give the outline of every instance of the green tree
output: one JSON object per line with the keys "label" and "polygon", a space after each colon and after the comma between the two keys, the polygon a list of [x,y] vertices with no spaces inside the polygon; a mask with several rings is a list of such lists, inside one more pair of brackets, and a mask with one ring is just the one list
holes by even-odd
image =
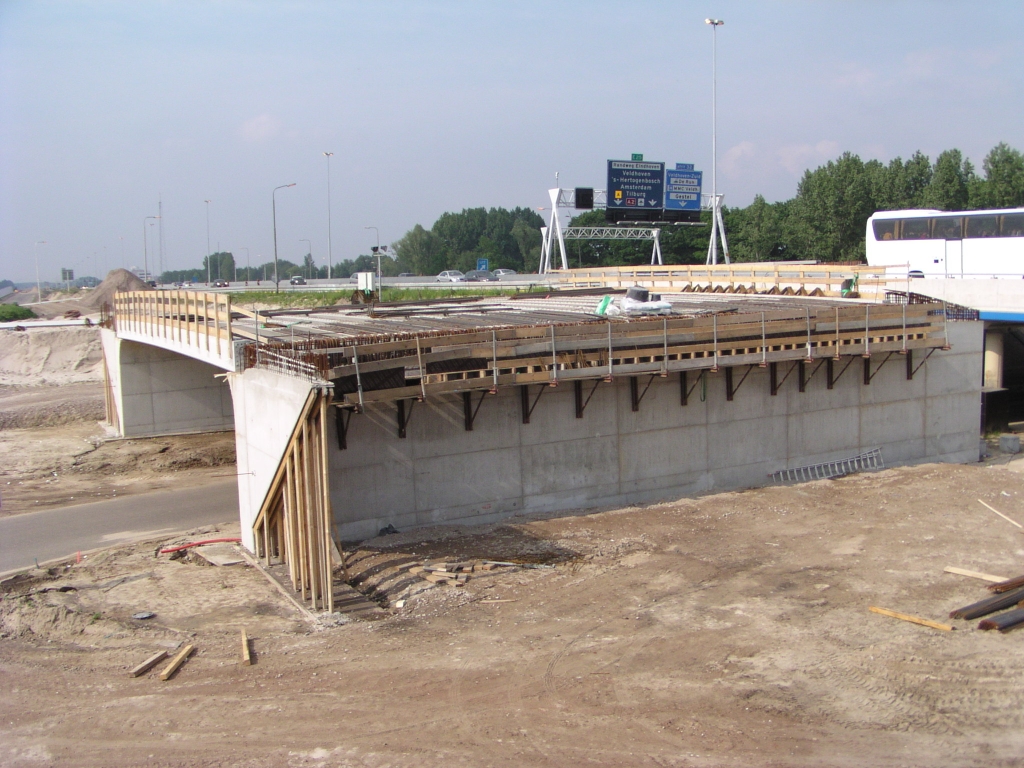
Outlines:
{"label": "green tree", "polygon": [[983,161],[984,181],[977,180],[970,190],[970,202],[972,208],[1004,208],[1024,206],[1024,154],[1002,142],[989,152]]}
{"label": "green tree", "polygon": [[923,195],[924,207],[950,211],[967,209],[969,204],[969,189],[975,178],[973,167],[969,160],[963,159],[960,150],[952,149],[943,152],[938,156],[933,167],[932,178]]}
{"label": "green tree", "polygon": [[797,195],[793,202],[794,221],[789,222],[790,237],[803,258],[812,258],[827,262],[864,261],[864,237],[866,220],[876,209],[871,192],[870,176],[875,169],[868,169],[858,156],[847,152],[835,161],[831,161],[812,172],[807,171],[798,186]]}
{"label": "green tree", "polygon": [[441,237],[417,224],[399,240],[392,244],[400,271],[413,273],[419,275],[435,275],[447,268],[449,253],[448,249]]}

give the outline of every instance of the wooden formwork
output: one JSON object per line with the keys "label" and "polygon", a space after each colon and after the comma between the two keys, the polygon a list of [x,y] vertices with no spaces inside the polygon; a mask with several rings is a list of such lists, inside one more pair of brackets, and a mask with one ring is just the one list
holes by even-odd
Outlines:
{"label": "wooden formwork", "polygon": [[333,523],[329,489],[327,442],[327,413],[331,400],[330,389],[312,389],[298,419],[274,478],[253,526],[258,556],[269,566],[275,560],[287,564],[292,587],[316,609],[334,612],[331,527]]}
{"label": "wooden formwork", "polygon": [[805,307],[757,312],[713,313],[703,316],[603,320],[563,325],[537,325],[414,337],[335,347],[320,353],[328,356],[338,404],[358,407],[368,402],[420,398],[442,393],[497,388],[504,386],[668,372],[783,361],[896,352],[948,346],[944,309],[941,303],[891,305],[852,303],[841,306]]}

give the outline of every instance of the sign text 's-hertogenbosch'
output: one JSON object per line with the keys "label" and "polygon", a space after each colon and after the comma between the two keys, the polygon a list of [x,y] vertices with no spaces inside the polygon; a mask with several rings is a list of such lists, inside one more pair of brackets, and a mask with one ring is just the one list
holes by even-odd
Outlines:
{"label": "sign text 's-hertogenbosch'", "polygon": [[664,204],[664,163],[608,160],[608,206],[647,208],[661,209]]}

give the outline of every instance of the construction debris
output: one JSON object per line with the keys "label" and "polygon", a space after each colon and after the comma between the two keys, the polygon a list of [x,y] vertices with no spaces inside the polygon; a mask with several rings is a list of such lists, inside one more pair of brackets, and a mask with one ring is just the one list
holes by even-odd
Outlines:
{"label": "construction debris", "polygon": [[[982,580],[992,582],[1004,582],[1006,578],[998,576],[959,568],[952,566],[948,566],[944,568],[944,572]],[[999,585],[993,585],[988,588],[994,591],[1006,591],[1004,590],[995,590],[994,587]],[[1020,584],[1015,586],[1024,586],[1024,576]]]}
{"label": "construction debris", "polygon": [[944,631],[952,631],[956,628],[949,625],[943,624],[926,619],[873,606],[869,606],[869,610],[875,613],[886,616],[921,625],[931,628]]}
{"label": "construction debris", "polygon": [[188,657],[193,652],[194,648],[194,644],[186,644],[175,656],[160,674],[160,678],[163,682],[169,680]]}
{"label": "construction debris", "polygon": [[1019,529],[1024,530],[1024,526],[1019,523],[1011,518],[995,509],[991,506],[985,502],[978,498],[979,503],[980,503],[988,509],[996,514],[1014,525]]}
{"label": "construction debris", "polygon": [[1024,588],[1020,588],[988,598],[950,612],[950,618],[972,620],[1018,604],[1024,601]]}
{"label": "construction debris", "polygon": [[988,588],[990,592],[1001,593],[1024,586],[1024,576],[1020,576],[1009,579],[1003,580],[997,583],[991,584]]}
{"label": "construction debris", "polygon": [[168,656],[166,649],[153,655],[131,670],[129,674],[133,677],[138,677],[150,670],[154,666]]}
{"label": "construction debris", "polygon": [[1024,624],[1024,608],[1018,608],[992,618],[983,620],[979,624],[979,630],[989,630],[996,629],[1000,631],[1007,631]]}

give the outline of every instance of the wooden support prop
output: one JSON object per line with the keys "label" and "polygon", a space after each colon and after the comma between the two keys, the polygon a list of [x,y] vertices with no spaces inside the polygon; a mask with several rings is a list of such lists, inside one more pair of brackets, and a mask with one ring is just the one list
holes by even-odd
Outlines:
{"label": "wooden support prop", "polygon": [[250,642],[245,629],[243,627],[241,630],[242,654],[242,664],[248,666],[252,664]]}
{"label": "wooden support prop", "polygon": [[154,666],[159,662],[166,658],[169,653],[165,650],[158,652],[141,663],[130,671],[130,675],[133,677],[138,677],[150,670]]}
{"label": "wooden support prop", "polygon": [[1021,524],[995,509],[991,506],[982,500],[978,499],[979,503],[980,503],[988,509],[1009,522],[1018,528],[1024,530],[1024,528]]}
{"label": "wooden support prop", "polygon": [[194,644],[187,644],[175,655],[167,666],[163,670],[160,674],[160,678],[163,682],[169,680],[188,657],[193,652],[194,648]]}
{"label": "wooden support prop", "polygon": [[948,566],[944,568],[944,572],[972,578],[994,583],[999,583],[1007,580],[1003,577],[964,569],[952,566]]}
{"label": "wooden support prop", "polygon": [[869,606],[869,610],[875,613],[943,631],[954,631],[955,627],[918,617],[873,606]]}

